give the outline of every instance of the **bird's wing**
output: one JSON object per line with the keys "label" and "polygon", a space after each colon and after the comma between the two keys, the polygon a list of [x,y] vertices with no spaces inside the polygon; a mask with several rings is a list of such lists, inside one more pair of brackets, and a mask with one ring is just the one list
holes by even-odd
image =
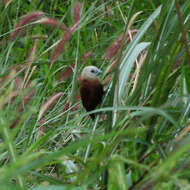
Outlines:
{"label": "bird's wing", "polygon": [[88,108],[90,103],[89,98],[90,100],[90,88],[89,90],[88,86],[82,86],[80,89],[80,93],[82,102],[85,108],[88,110]]}
{"label": "bird's wing", "polygon": [[102,98],[104,94],[103,86],[100,84],[98,84],[95,88],[96,90],[94,94],[95,94],[95,97],[97,104],[100,104],[102,100]]}
{"label": "bird's wing", "polygon": [[97,105],[101,103],[104,92],[103,89],[103,85],[102,87],[101,83],[96,84],[92,83],[85,83],[85,84],[81,86],[80,91],[82,101],[83,105],[86,109],[88,111],[90,111],[96,108]]}

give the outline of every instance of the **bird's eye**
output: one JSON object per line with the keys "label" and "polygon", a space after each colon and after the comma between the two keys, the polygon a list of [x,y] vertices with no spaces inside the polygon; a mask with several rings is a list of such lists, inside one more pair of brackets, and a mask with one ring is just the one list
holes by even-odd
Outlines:
{"label": "bird's eye", "polygon": [[93,69],[90,71],[93,73],[95,73],[95,70]]}

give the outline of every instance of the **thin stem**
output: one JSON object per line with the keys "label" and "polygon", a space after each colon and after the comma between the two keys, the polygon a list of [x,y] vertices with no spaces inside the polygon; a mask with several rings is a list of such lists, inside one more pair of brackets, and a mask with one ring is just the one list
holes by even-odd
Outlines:
{"label": "thin stem", "polygon": [[[90,142],[92,138],[93,139],[95,131],[96,131],[97,126],[99,119],[99,114],[96,118],[91,134]],[[85,153],[84,159],[84,163],[86,163],[90,150],[91,146],[91,141],[88,145]]]}
{"label": "thin stem", "polygon": [[[3,135],[6,142],[10,157],[11,158],[13,163],[17,162],[16,161],[16,154],[15,149],[13,145],[13,144],[9,131],[7,127],[7,123],[6,122],[2,117],[0,121],[0,126],[2,130]],[[24,183],[22,177],[19,175],[17,178],[20,186],[21,188],[24,187]]]}
{"label": "thin stem", "polygon": [[74,100],[75,93],[76,89],[77,77],[78,63],[79,46],[80,40],[80,30],[78,31],[77,40],[77,46],[76,53],[75,64],[73,77],[72,84],[71,94],[70,99],[71,105],[73,104]]}
{"label": "thin stem", "polygon": [[186,52],[188,62],[190,65],[190,55],[188,46],[188,42],[186,36],[186,32],[184,28],[183,21],[180,10],[180,8],[178,0],[175,0],[175,4],[178,17],[179,21],[180,28],[182,35],[182,40],[184,44]]}

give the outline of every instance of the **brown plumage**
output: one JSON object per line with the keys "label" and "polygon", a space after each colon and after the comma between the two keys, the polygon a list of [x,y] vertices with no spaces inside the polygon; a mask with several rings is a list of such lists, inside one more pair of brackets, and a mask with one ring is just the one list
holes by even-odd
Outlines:
{"label": "brown plumage", "polygon": [[[101,74],[101,70],[94,66],[88,66],[84,68],[81,75],[80,89],[80,93],[82,101],[83,106],[85,107],[86,111],[90,111],[94,110],[97,106],[97,105],[101,103],[104,92],[103,87],[98,78],[98,75]],[[95,115],[94,114],[90,114],[91,118],[94,119],[95,119]]]}

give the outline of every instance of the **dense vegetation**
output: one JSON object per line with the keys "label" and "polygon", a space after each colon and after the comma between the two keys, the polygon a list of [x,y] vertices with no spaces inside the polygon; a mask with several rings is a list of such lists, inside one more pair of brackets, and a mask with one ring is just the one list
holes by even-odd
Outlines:
{"label": "dense vegetation", "polygon": [[[27,0],[2,0],[0,6],[0,61],[1,65],[0,74],[0,190],[25,189],[33,190],[92,189],[125,190],[172,189],[190,189],[190,158],[189,154],[190,146],[190,119],[190,53],[189,49],[190,39],[190,1],[160,0],[143,0],[113,1],[109,0],[89,1],[67,1],[55,0],[51,1]],[[103,70],[102,82],[106,91],[103,102],[94,112],[102,112],[96,116],[96,120],[92,121],[82,106],[79,96],[80,71],[87,65],[95,65]]]}

